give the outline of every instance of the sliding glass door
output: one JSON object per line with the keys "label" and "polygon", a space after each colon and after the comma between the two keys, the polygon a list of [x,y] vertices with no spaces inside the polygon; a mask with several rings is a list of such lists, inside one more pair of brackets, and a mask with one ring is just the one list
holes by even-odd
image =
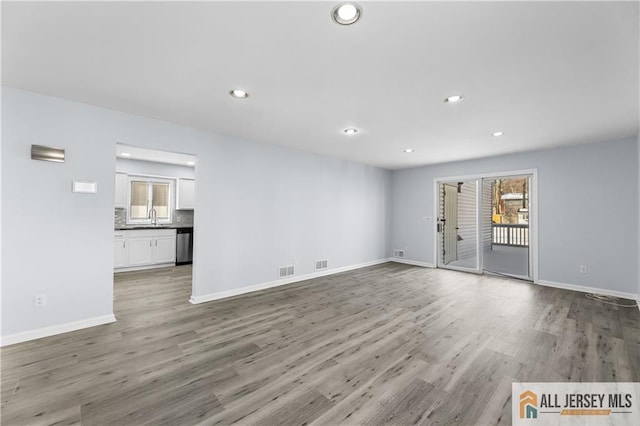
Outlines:
{"label": "sliding glass door", "polygon": [[533,183],[533,175],[525,174],[519,175],[498,174],[491,176],[484,176],[442,179],[436,179],[437,203],[437,219],[436,262],[437,267],[480,273],[488,273],[510,276],[530,280],[534,278],[533,257],[531,249],[531,190]]}

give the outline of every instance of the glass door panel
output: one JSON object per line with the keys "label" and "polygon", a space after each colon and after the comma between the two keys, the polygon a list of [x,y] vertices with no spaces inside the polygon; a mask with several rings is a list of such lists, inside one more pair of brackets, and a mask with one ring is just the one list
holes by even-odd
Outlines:
{"label": "glass door panel", "polygon": [[479,272],[478,247],[478,180],[473,180],[461,182],[439,182],[438,253],[438,266],[453,269]]}
{"label": "glass door panel", "polygon": [[529,243],[530,239],[529,216],[529,193],[531,186],[531,176],[508,176],[497,178],[486,178],[482,180],[482,195],[484,208],[482,214],[483,239],[482,244],[483,271],[491,273],[527,279],[531,278]]}

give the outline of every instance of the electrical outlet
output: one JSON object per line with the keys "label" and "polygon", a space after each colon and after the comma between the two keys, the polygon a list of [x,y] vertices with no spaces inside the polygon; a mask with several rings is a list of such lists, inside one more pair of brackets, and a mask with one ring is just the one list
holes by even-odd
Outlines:
{"label": "electrical outlet", "polygon": [[581,274],[587,274],[588,272],[587,265],[580,265],[579,270]]}
{"label": "electrical outlet", "polygon": [[181,223],[182,222],[182,218],[181,216],[177,216],[177,223]]}
{"label": "electrical outlet", "polygon": [[44,294],[39,294],[35,296],[35,306],[37,307],[41,307],[46,305],[46,295]]}

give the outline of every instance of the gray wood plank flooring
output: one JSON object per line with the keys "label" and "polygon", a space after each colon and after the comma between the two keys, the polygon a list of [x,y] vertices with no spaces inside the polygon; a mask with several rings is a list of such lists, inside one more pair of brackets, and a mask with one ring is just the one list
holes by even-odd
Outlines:
{"label": "gray wood plank flooring", "polygon": [[78,424],[88,425],[197,424],[315,425],[356,424],[511,424],[511,382],[518,381],[640,381],[640,312],[586,299],[582,293],[539,286],[507,279],[388,263],[195,306],[188,303],[191,290],[190,265],[115,275],[115,323],[6,347],[1,349],[1,421],[3,425]]}

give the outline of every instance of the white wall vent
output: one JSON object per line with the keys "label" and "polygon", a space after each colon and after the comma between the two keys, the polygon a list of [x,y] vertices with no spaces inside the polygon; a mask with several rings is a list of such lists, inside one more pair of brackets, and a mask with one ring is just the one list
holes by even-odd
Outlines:
{"label": "white wall vent", "polygon": [[326,260],[316,260],[315,263],[315,271],[327,269],[328,265],[328,260],[324,259]]}
{"label": "white wall vent", "polygon": [[404,258],[405,256],[405,251],[403,250],[394,250],[393,255],[395,257],[400,258]]}
{"label": "white wall vent", "polygon": [[294,266],[292,265],[288,266],[281,266],[279,269],[279,278],[283,278],[294,275]]}

